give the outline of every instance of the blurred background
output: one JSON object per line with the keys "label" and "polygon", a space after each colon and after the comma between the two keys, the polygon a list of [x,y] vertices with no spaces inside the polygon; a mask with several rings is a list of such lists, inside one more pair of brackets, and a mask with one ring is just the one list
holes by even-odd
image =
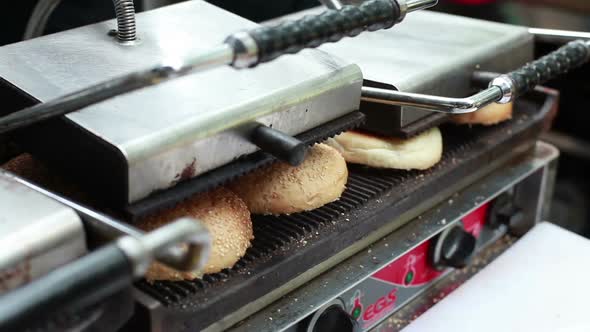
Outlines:
{"label": "blurred background", "polygon": [[[590,181],[586,177],[590,168],[590,84],[586,78],[590,76],[589,66],[547,85],[561,91],[560,113],[556,119],[553,131],[544,138],[558,146],[562,152],[554,201],[552,221],[557,222],[581,234],[590,235],[590,199]],[[470,17],[532,27],[585,31],[590,31],[590,0],[441,0],[435,10]],[[63,0],[50,18],[45,33],[50,33],[113,18],[115,14],[110,0]],[[319,5],[316,0],[209,0],[214,4],[257,22]],[[22,40],[26,24],[38,0],[20,0],[11,3],[10,7],[2,9],[0,15],[0,45],[17,42]],[[168,0],[135,0],[137,11],[147,10],[180,1]],[[554,49],[559,45],[539,44],[537,48],[537,57]],[[11,155],[18,148],[9,146],[8,151],[0,151],[0,158]]]}

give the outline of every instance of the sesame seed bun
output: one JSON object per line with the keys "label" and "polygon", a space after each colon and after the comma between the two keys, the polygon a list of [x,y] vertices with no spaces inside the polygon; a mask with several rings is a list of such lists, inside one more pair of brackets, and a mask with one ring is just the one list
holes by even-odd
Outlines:
{"label": "sesame seed bun", "polygon": [[252,213],[259,214],[270,214],[275,215],[296,213],[315,209],[340,198],[347,182],[348,172],[345,160],[336,150],[324,144],[315,144],[309,151],[305,160],[301,165],[294,167],[282,162],[277,162],[269,166],[247,174],[231,184],[230,188],[244,200]]}
{"label": "sesame seed bun", "polygon": [[[230,268],[242,257],[251,245],[251,240],[254,238],[250,214],[244,202],[232,192],[224,188],[219,188],[213,191],[196,195],[174,207],[160,212],[143,219],[136,226],[145,231],[150,231],[182,217],[192,217],[201,221],[211,234],[212,246],[203,274],[216,273],[226,268]],[[199,273],[177,271],[158,263],[153,263],[146,276],[149,281],[158,280],[190,280],[201,277]]]}

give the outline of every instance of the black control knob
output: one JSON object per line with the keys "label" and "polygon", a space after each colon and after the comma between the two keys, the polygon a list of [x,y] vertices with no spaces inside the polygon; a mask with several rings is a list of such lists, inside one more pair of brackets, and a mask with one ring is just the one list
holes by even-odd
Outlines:
{"label": "black control knob", "polygon": [[491,227],[496,228],[500,227],[501,225],[505,225],[511,228],[517,227],[522,223],[525,216],[524,211],[515,204],[513,196],[508,193],[504,193],[495,200],[492,204],[489,211],[487,224]]}
{"label": "black control knob", "polygon": [[297,331],[314,332],[354,332],[358,331],[358,323],[348,314],[340,300],[335,300],[316,312],[310,317],[307,320]]}
{"label": "black control knob", "polygon": [[356,323],[348,313],[340,305],[334,305],[327,308],[318,318],[312,330],[314,332],[355,332]]}
{"label": "black control knob", "polygon": [[433,246],[431,248],[431,260],[434,267],[440,270],[448,267],[459,268],[465,267],[469,262],[475,250],[477,239],[471,234],[464,230],[461,223],[442,232],[435,241]]}

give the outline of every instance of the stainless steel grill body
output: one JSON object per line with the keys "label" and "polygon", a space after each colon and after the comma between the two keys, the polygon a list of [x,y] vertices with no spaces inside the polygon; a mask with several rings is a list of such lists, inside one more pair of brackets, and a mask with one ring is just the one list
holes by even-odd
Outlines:
{"label": "stainless steel grill body", "polygon": [[[206,73],[190,76],[114,99],[69,115],[69,125],[79,129],[75,139],[101,141],[127,168],[126,200],[129,204],[145,197],[152,192],[170,187],[182,179],[194,177],[225,164],[244,154],[254,152],[257,148],[246,140],[240,126],[256,120],[293,136],[359,108],[362,76],[357,66],[317,50],[307,50],[296,56],[289,56],[251,70],[240,71],[224,67]],[[105,22],[0,48],[0,77],[37,101],[46,101],[101,81],[163,62],[169,63],[194,56],[219,44],[229,34],[243,29],[252,28],[255,24],[201,1],[190,1],[137,15],[138,26],[142,32],[139,42],[132,45],[122,45],[106,34],[115,21]],[[71,153],[72,162],[84,162],[89,149],[80,149]],[[109,177],[108,170],[104,170],[98,177]]]}

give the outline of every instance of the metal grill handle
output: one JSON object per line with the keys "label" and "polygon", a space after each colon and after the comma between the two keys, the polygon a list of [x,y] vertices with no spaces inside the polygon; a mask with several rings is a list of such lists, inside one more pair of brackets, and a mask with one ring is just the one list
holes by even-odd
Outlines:
{"label": "metal grill handle", "polygon": [[[516,70],[500,77],[492,81],[491,85],[501,87],[505,96],[504,100],[510,101],[519,96],[520,96],[533,89],[537,86],[568,72],[586,63],[590,58],[590,43],[586,41],[577,40],[569,43],[555,51]],[[511,80],[511,92],[506,92],[502,85],[503,80]],[[510,100],[506,95],[511,94]]]}
{"label": "metal grill handle", "polygon": [[353,37],[364,31],[373,31],[390,28],[400,19],[402,13],[397,2],[392,0],[370,0],[358,6],[344,6],[338,10],[328,10],[318,15],[309,15],[297,20],[285,22],[276,26],[263,26],[244,33],[232,35],[225,41],[235,49],[238,60],[242,54],[247,57],[231,65],[235,67],[242,68],[247,66],[252,67],[264,62],[268,62],[282,55],[296,53],[306,48],[314,48],[328,42],[336,42],[346,36]]}

